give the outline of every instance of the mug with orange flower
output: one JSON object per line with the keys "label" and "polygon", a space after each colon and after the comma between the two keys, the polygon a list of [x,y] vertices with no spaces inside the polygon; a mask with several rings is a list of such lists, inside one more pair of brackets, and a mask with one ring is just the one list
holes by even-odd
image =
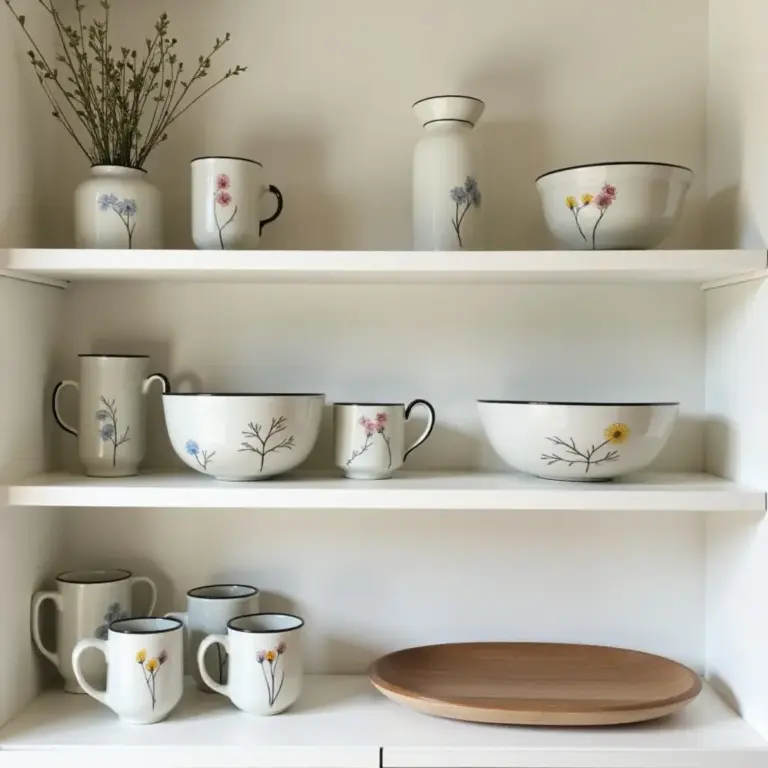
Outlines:
{"label": "mug with orange flower", "polygon": [[[280,190],[273,185],[263,183],[264,169],[260,162],[245,158],[220,157],[202,157],[192,160],[192,236],[197,248],[203,250],[246,250],[258,248],[263,227],[279,218],[283,208],[283,199]],[[273,194],[278,202],[273,215],[262,218],[262,200],[267,193]]]}
{"label": "mug with orange flower", "polygon": [[[124,722],[136,724],[152,724],[165,719],[181,700],[183,687],[183,624],[179,619],[146,617],[124,619],[110,623],[107,640],[89,637],[78,642],[72,653],[72,664],[77,681],[86,693],[112,709]],[[107,675],[106,690],[102,691],[95,688],[83,675],[81,655],[90,648],[95,648],[103,653],[107,661]]]}
{"label": "mug with orange flower", "polygon": [[[277,613],[255,613],[234,618],[227,623],[227,635],[212,634],[203,639],[199,647],[197,656],[199,671],[203,680],[212,690],[228,697],[240,710],[253,715],[271,715],[280,713],[292,705],[301,693],[303,677],[303,662],[301,646],[301,630],[305,622],[299,616]],[[205,655],[208,648],[215,644],[222,645],[229,659],[228,683],[222,685],[213,679],[206,668]]]}
{"label": "mug with orange flower", "polygon": [[[387,403],[334,403],[335,460],[337,465],[349,479],[377,480],[390,478],[404,462],[410,453],[425,442],[432,432],[435,421],[435,410],[427,400],[416,399],[407,405]],[[427,409],[428,414],[427,423],[419,437],[406,450],[405,445],[405,425],[416,405]]]}

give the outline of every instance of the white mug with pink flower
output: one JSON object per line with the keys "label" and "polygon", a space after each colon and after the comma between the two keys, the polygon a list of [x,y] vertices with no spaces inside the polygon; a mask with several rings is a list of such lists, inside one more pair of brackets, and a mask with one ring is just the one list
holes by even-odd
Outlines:
{"label": "white mug with pink flower", "polygon": [[[263,182],[263,166],[257,161],[245,158],[221,157],[201,157],[192,160],[192,232],[195,245],[202,250],[246,250],[258,248],[261,234],[264,227],[278,218],[283,209],[283,199],[279,188]],[[262,218],[262,202],[267,194],[275,195],[277,206],[272,215]]]}
{"label": "white mug with pink flower", "polygon": [[[400,468],[410,453],[425,442],[432,432],[435,421],[435,410],[427,400],[415,399],[407,405],[400,403],[334,403],[335,463],[349,479],[377,480],[390,478],[396,470]],[[406,423],[415,408],[419,406],[427,410],[427,423],[419,437],[406,449]]]}

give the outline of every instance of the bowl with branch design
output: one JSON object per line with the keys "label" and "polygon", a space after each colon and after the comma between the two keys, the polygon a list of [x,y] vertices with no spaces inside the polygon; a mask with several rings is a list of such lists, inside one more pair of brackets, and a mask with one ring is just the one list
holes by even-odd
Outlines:
{"label": "bowl with branch design", "polygon": [[679,403],[584,403],[478,400],[478,407],[484,430],[493,449],[508,465],[519,471],[547,479],[588,482],[606,480],[643,470],[655,460],[672,434],[679,409]]}
{"label": "bowl with branch design", "polygon": [[261,480],[287,472],[297,467],[308,457],[318,437],[325,398],[324,394],[258,394],[179,393],[162,397],[168,435],[175,452],[186,465],[197,471],[221,480],[244,481]]}
{"label": "bowl with branch design", "polygon": [[686,194],[694,178],[693,172],[684,166],[647,162],[613,162],[559,169],[543,174],[536,181],[547,225],[553,236],[571,250],[628,250],[656,248],[670,235],[680,216]]}

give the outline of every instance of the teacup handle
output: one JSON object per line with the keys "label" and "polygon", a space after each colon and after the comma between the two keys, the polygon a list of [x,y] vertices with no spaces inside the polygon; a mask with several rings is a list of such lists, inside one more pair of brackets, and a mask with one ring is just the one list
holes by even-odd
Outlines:
{"label": "teacup handle", "polygon": [[265,188],[264,193],[272,193],[277,198],[277,207],[275,213],[271,216],[261,221],[260,222],[260,230],[259,232],[260,236],[264,227],[268,224],[276,220],[280,215],[283,209],[283,196],[279,189],[275,186],[270,184]]}
{"label": "teacup handle", "polygon": [[63,610],[63,601],[60,593],[55,591],[42,591],[36,593],[33,598],[32,609],[32,633],[34,642],[43,655],[47,658],[60,670],[60,660],[57,652],[51,651],[44,646],[40,635],[39,620],[40,609],[43,603],[47,600],[52,600],[55,604],[59,615]]}
{"label": "teacup handle", "polygon": [[54,417],[58,425],[65,431],[75,436],[78,436],[78,431],[70,425],[60,416],[59,409],[59,397],[62,391],[68,387],[73,387],[79,391],[79,386],[78,382],[67,380],[58,382],[53,390],[52,399],[52,409]]}
{"label": "teacup handle", "polygon": [[131,589],[138,583],[143,583],[148,585],[150,589],[151,595],[149,607],[143,615],[147,616],[151,616],[155,607],[157,599],[157,588],[153,580],[145,576],[132,576],[130,583]]}
{"label": "teacup handle", "polygon": [[405,412],[405,419],[408,420],[414,407],[419,406],[424,406],[428,411],[428,422],[424,431],[420,436],[405,452],[403,459],[404,462],[410,453],[426,441],[433,431],[435,420],[435,411],[433,406],[427,401],[423,399],[415,399],[407,405]]}
{"label": "teacup handle", "polygon": [[229,685],[216,682],[210,675],[205,666],[205,653],[210,646],[216,643],[222,645],[228,654],[230,650],[227,636],[223,635],[212,634],[203,639],[197,651],[197,662],[199,671],[202,679],[212,690],[225,696],[229,697],[228,689]]}
{"label": "teacup handle", "polygon": [[158,381],[161,383],[163,394],[169,394],[171,391],[171,386],[168,378],[162,373],[157,372],[148,376],[144,381],[142,387],[142,394],[146,395],[148,392],[153,382]]}
{"label": "teacup handle", "polygon": [[93,687],[85,678],[80,667],[80,657],[84,651],[90,648],[94,648],[102,652],[108,661],[108,650],[109,646],[107,641],[95,638],[86,638],[79,641],[75,646],[72,653],[72,665],[75,676],[84,692],[108,707],[106,691],[100,691]]}

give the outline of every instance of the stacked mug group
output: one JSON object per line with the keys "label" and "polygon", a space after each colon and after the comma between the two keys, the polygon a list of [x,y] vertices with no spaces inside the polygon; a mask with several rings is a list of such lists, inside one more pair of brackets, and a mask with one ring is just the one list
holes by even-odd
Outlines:
{"label": "stacked mug group", "polygon": [[[195,587],[187,593],[187,611],[152,617],[158,591],[151,579],[116,569],[65,572],[56,577],[57,590],[36,593],[33,599],[32,634],[38,649],[60,670],[66,692],[88,694],[113,710],[123,721],[138,724],[153,724],[166,718],[182,699],[185,665],[190,670],[199,689],[226,695],[240,710],[253,715],[279,714],[293,704],[300,695],[303,675],[301,637],[304,620],[291,614],[259,612],[259,589],[250,585],[220,584]],[[57,608],[57,648],[51,651],[43,642],[40,629],[40,608],[49,599]],[[150,592],[146,616],[133,616],[133,589],[136,584],[145,584]],[[95,648],[101,655],[88,652]]]}

